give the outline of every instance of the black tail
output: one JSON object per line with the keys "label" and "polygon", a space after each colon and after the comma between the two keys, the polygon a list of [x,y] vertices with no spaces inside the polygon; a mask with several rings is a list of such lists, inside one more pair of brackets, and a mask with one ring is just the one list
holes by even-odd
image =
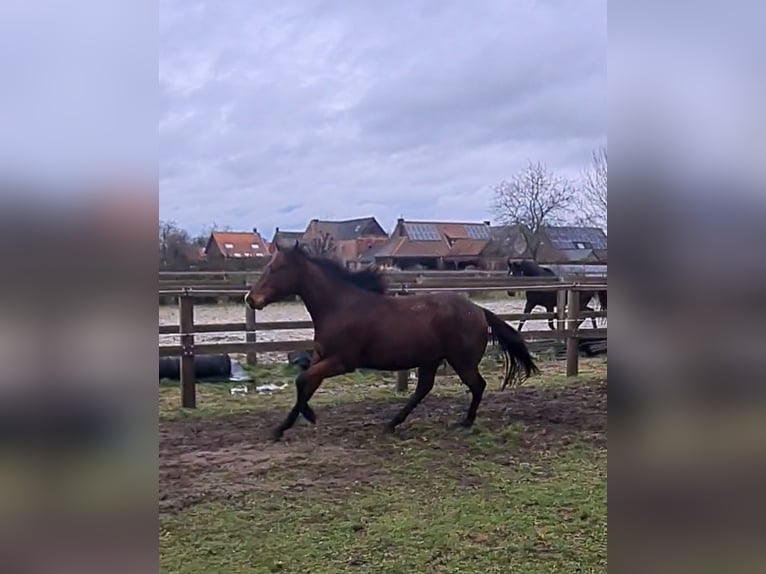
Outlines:
{"label": "black tail", "polygon": [[510,385],[521,384],[525,379],[534,374],[539,374],[539,370],[534,361],[520,333],[491,311],[483,309],[487,321],[489,325],[492,342],[499,345],[506,359],[506,372],[502,387],[504,389]]}

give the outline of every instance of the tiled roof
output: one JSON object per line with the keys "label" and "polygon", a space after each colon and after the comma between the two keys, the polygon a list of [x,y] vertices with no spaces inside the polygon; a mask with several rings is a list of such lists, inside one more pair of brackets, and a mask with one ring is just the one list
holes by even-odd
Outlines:
{"label": "tiled roof", "polygon": [[477,223],[445,222],[401,221],[401,227],[406,235],[393,237],[376,253],[376,258],[396,257],[477,257],[488,244],[491,236],[489,225]]}
{"label": "tiled roof", "polygon": [[376,257],[390,257],[395,256],[398,250],[402,243],[406,241],[406,237],[392,237],[379,248],[377,250],[375,254]]}
{"label": "tiled roof", "polygon": [[454,242],[447,255],[447,257],[467,257],[465,256],[475,257],[479,256],[490,241],[487,239],[482,240],[478,239],[459,239]]}
{"label": "tiled roof", "polygon": [[227,257],[235,258],[246,257],[266,257],[269,253],[268,246],[259,233],[251,232],[212,232],[208,246],[213,242],[217,244],[219,251]]}
{"label": "tiled roof", "polygon": [[274,235],[272,239],[272,244],[278,244],[282,246],[289,246],[293,245],[296,241],[300,241],[303,236],[303,232],[297,231],[289,231],[277,230]]}
{"label": "tiled roof", "polygon": [[488,240],[490,237],[490,228],[486,224],[467,222],[436,222],[414,221],[403,221],[404,229],[410,239],[417,241],[435,241],[447,239],[483,239]]}
{"label": "tiled roof", "polygon": [[387,235],[374,217],[367,217],[355,219],[336,221],[327,221],[317,220],[313,222],[316,230],[322,233],[326,233],[332,236],[336,240],[350,240],[359,238],[368,235],[383,236]]}

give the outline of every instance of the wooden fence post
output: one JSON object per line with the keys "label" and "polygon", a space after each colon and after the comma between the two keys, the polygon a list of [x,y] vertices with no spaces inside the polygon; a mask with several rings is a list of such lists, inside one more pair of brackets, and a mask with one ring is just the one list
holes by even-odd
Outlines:
{"label": "wooden fence post", "polygon": [[557,324],[556,326],[558,331],[565,331],[567,327],[566,326],[566,314],[567,292],[565,289],[560,289],[562,290],[557,291],[557,309],[556,307],[557,315]]}
{"label": "wooden fence post", "polygon": [[396,392],[407,392],[409,373],[411,372],[408,370],[404,370],[402,371],[398,371],[397,376]]}
{"label": "wooden fence post", "polygon": [[579,322],[579,292],[571,288],[568,292],[567,321],[566,358],[566,376],[576,376],[578,373],[578,346],[577,329]]}
{"label": "wooden fence post", "polygon": [[[255,343],[257,338],[256,335],[256,311],[248,306],[246,304],[245,308],[246,342],[251,343],[249,342]],[[257,365],[257,353],[254,351],[246,353],[246,365]]]}
{"label": "wooden fence post", "polygon": [[182,348],[182,352],[180,360],[180,376],[182,408],[196,408],[196,394],[194,360],[194,299],[190,296],[185,294],[179,297],[179,313],[180,343]]}

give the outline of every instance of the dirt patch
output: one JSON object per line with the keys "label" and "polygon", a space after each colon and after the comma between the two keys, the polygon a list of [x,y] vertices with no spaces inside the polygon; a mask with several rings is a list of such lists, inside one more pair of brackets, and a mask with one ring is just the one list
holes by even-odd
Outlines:
{"label": "dirt patch", "polygon": [[[200,421],[175,421],[160,423],[160,511],[172,512],[200,501],[234,497],[246,492],[296,491],[319,488],[326,492],[341,492],[360,484],[377,483],[392,478],[414,457],[432,457],[434,468],[440,474],[456,473],[469,486],[473,479],[462,466],[467,459],[488,458],[510,465],[582,440],[605,445],[607,412],[606,386],[604,382],[578,382],[568,386],[550,387],[526,387],[502,393],[486,393],[473,432],[449,428],[465,414],[469,398],[429,396],[393,436],[382,435],[381,428],[400,408],[405,399],[377,402],[364,402],[315,407],[319,421],[316,428],[302,419],[286,433],[284,442],[272,443],[269,439],[272,429],[282,421],[287,412],[261,411]],[[514,433],[507,433],[513,424]]]}

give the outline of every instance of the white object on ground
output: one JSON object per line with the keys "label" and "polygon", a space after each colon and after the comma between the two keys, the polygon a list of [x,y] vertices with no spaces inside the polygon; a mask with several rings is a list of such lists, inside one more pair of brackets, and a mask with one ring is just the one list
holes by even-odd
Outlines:
{"label": "white object on ground", "polygon": [[267,392],[277,391],[285,389],[287,387],[287,383],[281,385],[269,384],[260,385],[255,388],[256,392],[262,393]]}

